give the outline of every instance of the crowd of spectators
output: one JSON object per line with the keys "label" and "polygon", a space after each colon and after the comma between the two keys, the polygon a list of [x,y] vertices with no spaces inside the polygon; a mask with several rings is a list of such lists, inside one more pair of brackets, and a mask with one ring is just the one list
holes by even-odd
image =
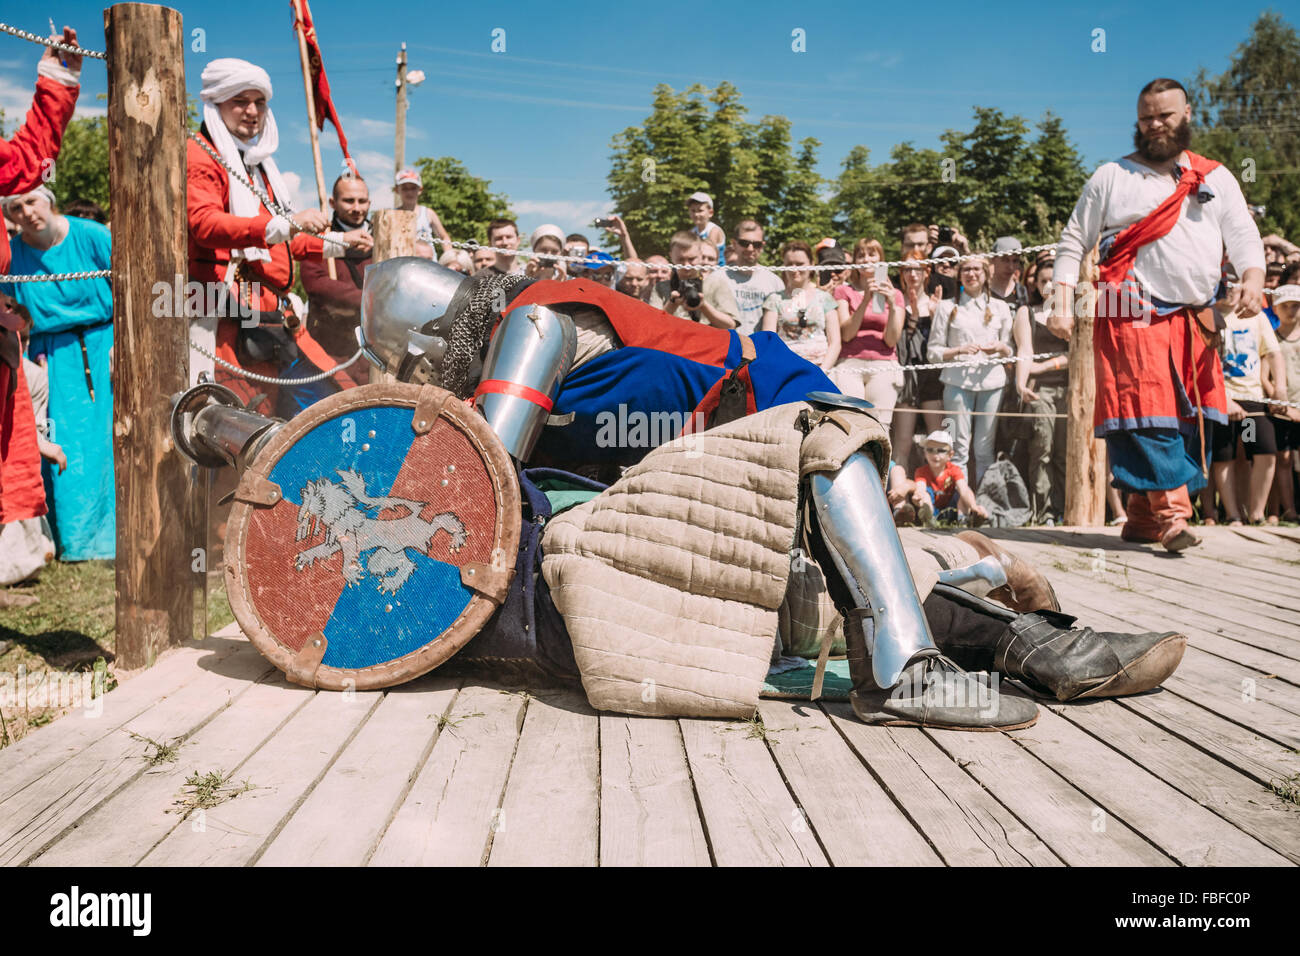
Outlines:
{"label": "crowd of spectators", "polygon": [[[672,236],[666,255],[637,256],[621,217],[597,221],[624,247],[621,261],[594,250],[588,237],[545,224],[529,236],[534,257],[509,269],[544,278],[599,278],[623,293],[674,315],[747,334],[770,331],[827,373],[840,392],[869,401],[890,432],[904,486],[892,489],[901,520],[943,513],[962,521],[988,516],[974,499],[993,463],[1008,461],[1023,484],[1031,523],[1052,525],[1064,521],[1070,344],[1049,330],[1055,253],[1047,249],[1027,256],[1017,236],[998,237],[988,257],[970,258],[970,242],[956,227],[916,222],[904,225],[887,251],[888,236],[859,238],[849,247],[833,238],[789,241],[769,250],[763,224],[752,218],[735,223],[731,239],[714,221],[711,197],[699,191],[686,198],[683,228]],[[1265,238],[1271,307],[1255,321],[1235,319],[1230,281],[1216,306],[1226,322],[1221,353],[1230,399],[1230,427],[1210,428],[1205,439],[1212,482],[1201,501],[1205,521],[1295,521],[1296,448],[1300,446],[1300,411],[1269,402],[1300,400],[1300,248],[1278,235]],[[1112,524],[1127,519],[1119,495],[1107,494]],[[962,476],[945,491],[933,488],[940,475]],[[493,236],[517,237],[511,222]],[[901,268],[883,265],[896,248]],[[485,267],[478,251],[469,271]],[[560,256],[585,257],[585,262],[565,262]]]}

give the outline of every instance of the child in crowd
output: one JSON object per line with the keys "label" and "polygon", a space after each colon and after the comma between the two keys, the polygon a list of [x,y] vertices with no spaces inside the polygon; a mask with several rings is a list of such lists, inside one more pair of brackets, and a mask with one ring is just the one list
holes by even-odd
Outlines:
{"label": "child in crowd", "polygon": [[1286,400],[1286,377],[1276,336],[1267,318],[1261,313],[1243,318],[1235,312],[1235,289],[1230,297],[1215,304],[1226,323],[1221,351],[1229,425],[1214,427],[1211,441],[1214,482],[1230,525],[1240,525],[1243,521],[1233,472],[1239,443],[1249,464],[1247,518],[1253,523],[1263,523],[1269,492],[1272,486],[1278,450],[1274,422],[1269,413],[1268,399]]}
{"label": "child in crowd", "polygon": [[711,197],[700,190],[692,194],[687,201],[688,212],[692,223],[692,232],[701,239],[707,241],[716,251],[718,266],[726,266],[726,236],[721,227],[711,220],[714,209]]}
{"label": "child in crowd", "polygon": [[931,526],[937,521],[966,523],[968,516],[974,515],[973,523],[977,526],[988,518],[988,512],[978,504],[962,469],[952,461],[953,439],[947,431],[937,429],[925,438],[923,446],[926,463],[915,472],[914,485],[908,497],[921,524]]}
{"label": "child in crowd", "polygon": [[[1273,310],[1280,321],[1275,334],[1277,339],[1287,382],[1286,401],[1300,404],[1300,285],[1285,285],[1276,289],[1271,296]],[[1300,408],[1290,407],[1274,419],[1278,453],[1275,483],[1281,520],[1291,522],[1299,520],[1295,505],[1295,480],[1294,473],[1300,442]]]}
{"label": "child in crowd", "polygon": [[[764,302],[761,325],[761,331],[776,332],[795,353],[829,372],[839,358],[841,347],[840,329],[842,320],[847,319],[847,303],[835,301],[828,292],[818,287],[811,271],[796,270],[781,273],[786,288],[783,292],[770,294]],[[782,250],[782,263],[787,266],[810,266],[812,261],[812,250],[802,241],[786,242]]]}

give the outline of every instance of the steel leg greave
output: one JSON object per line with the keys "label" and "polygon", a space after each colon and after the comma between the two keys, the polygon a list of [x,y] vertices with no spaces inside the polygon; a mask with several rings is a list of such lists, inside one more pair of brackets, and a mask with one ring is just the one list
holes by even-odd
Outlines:
{"label": "steel leg greave", "polygon": [[896,685],[904,668],[916,658],[940,654],[931,635],[879,475],[869,456],[855,451],[835,473],[814,473],[810,479],[811,495],[825,545],[859,607],[869,610],[875,626],[867,636],[873,679],[882,690]]}

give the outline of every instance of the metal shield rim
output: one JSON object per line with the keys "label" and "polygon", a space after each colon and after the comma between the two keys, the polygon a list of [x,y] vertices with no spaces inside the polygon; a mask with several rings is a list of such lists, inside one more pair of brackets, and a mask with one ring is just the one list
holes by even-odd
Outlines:
{"label": "metal shield rim", "polygon": [[[266,481],[280,459],[306,432],[353,409],[382,404],[422,410],[431,410],[433,419],[444,418],[465,435],[482,456],[491,477],[496,505],[493,546],[506,556],[509,568],[513,569],[521,532],[520,490],[511,457],[481,415],[447,391],[436,386],[401,383],[375,383],[348,389],[322,399],[295,417],[274,435],[239,479],[241,488],[251,481]],[[496,599],[476,591],[456,620],[445,630],[407,655],[362,669],[340,668],[320,664],[315,670],[312,687],[334,690],[363,690],[389,687],[417,678],[445,662],[479,633],[505,597],[504,592]],[[245,543],[249,524],[257,506],[237,496],[229,516],[225,544],[225,578],[229,603],[242,631],[264,657],[297,683],[292,670],[297,655],[271,635],[258,616],[251,599],[245,558]],[[459,627],[459,634],[448,636],[448,632]]]}

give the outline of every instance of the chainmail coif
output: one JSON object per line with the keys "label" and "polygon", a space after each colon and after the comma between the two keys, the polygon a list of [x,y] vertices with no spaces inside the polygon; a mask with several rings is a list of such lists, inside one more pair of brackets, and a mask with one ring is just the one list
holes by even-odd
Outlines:
{"label": "chainmail coif", "polygon": [[500,310],[513,298],[521,285],[532,281],[522,276],[501,274],[491,270],[486,270],[473,276],[459,287],[447,310],[452,316],[452,329],[441,371],[441,386],[462,398],[469,398],[478,382],[468,381],[469,371],[475,357],[480,354],[498,319]]}

